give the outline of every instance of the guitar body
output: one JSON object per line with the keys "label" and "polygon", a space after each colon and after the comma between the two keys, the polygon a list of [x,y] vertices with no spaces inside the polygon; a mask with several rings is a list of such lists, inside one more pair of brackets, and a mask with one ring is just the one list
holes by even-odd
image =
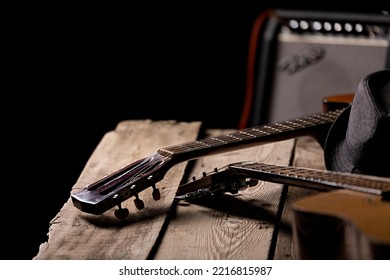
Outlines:
{"label": "guitar body", "polygon": [[[227,192],[235,193],[249,186],[255,186],[256,182],[247,179],[249,178],[320,190],[345,188],[343,191],[330,191],[296,201],[293,210],[293,235],[296,254],[298,259],[390,259],[390,202],[381,201],[381,197],[390,197],[390,179],[360,176],[326,171],[301,169],[290,166],[286,167],[268,165],[260,163],[238,163],[229,165],[221,172],[218,168],[209,174],[205,174],[199,179],[179,187],[177,199],[184,199]],[[329,129],[337,118],[353,100],[353,94],[324,97],[324,112],[287,121],[247,128],[231,133],[162,148],[150,156],[134,162],[71,194],[73,205],[83,212],[99,215],[116,206],[115,216],[120,219],[125,219],[129,213],[127,209],[122,208],[121,203],[133,196],[135,205],[139,209],[144,209],[144,204],[137,194],[150,187],[153,189],[152,194],[154,200],[159,200],[161,196],[157,184],[171,167],[182,162],[206,156],[218,154],[302,136],[311,136],[323,145]],[[344,191],[351,188],[356,191]]]}
{"label": "guitar body", "polygon": [[[299,200],[294,204],[293,213],[293,234],[296,258],[301,259],[390,259],[390,202],[381,200],[381,197],[345,190],[322,193]],[[354,93],[336,95],[323,97],[323,112],[327,112],[345,107],[353,103]]]}
{"label": "guitar body", "polygon": [[354,93],[345,93],[347,94],[342,94],[324,97],[323,100],[323,112],[327,112],[343,108],[351,104],[353,100],[354,96]]}
{"label": "guitar body", "polygon": [[357,259],[361,260],[378,259],[390,259],[390,202],[382,200],[380,196],[371,195],[347,190],[337,190],[339,191],[324,192],[298,200],[293,206],[293,234],[295,259]]}

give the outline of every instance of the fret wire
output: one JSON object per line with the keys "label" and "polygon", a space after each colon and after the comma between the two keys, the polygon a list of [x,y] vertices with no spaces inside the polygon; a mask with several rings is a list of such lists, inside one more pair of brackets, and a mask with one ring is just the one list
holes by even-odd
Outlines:
{"label": "fret wire", "polygon": [[275,125],[279,127],[277,128],[283,131],[289,131],[293,130],[292,128],[284,124],[278,123],[275,123]]}
{"label": "fret wire", "polygon": [[270,135],[270,133],[264,131],[257,128],[252,128],[253,133],[254,135],[261,136]]}
{"label": "fret wire", "polygon": [[206,144],[207,144],[211,146],[215,146],[223,144],[225,144],[225,143],[218,139],[212,138],[206,138],[208,139],[203,139],[198,141]]}
{"label": "fret wire", "polygon": [[330,115],[324,115],[320,116],[320,119],[326,121],[334,121],[335,119],[339,114],[334,114]]}
{"label": "fret wire", "polygon": [[295,169],[288,167],[283,167],[271,165],[270,166],[262,164],[254,163],[256,164],[249,164],[244,168],[251,166],[250,169],[256,171],[290,177],[290,173],[297,177],[298,179],[315,181],[330,184],[336,184],[340,186],[344,185],[350,188],[360,189],[358,188],[368,189],[362,185],[370,186],[369,189],[375,189],[379,190],[390,191],[390,182],[377,181],[373,179],[368,178],[356,177],[352,174],[352,176],[348,176],[345,174],[341,174],[324,170],[317,170],[319,171],[309,170]]}
{"label": "fret wire", "polygon": [[200,145],[197,142],[193,141],[193,142],[182,143],[182,144],[166,147],[165,150],[168,150],[173,152],[177,152],[190,151],[195,149],[193,148]]}
{"label": "fret wire", "polygon": [[190,148],[194,150],[195,149],[204,148],[205,146],[204,144],[198,141],[193,141],[195,142],[191,142],[184,144],[184,146]]}
{"label": "fret wire", "polygon": [[252,128],[248,128],[241,130],[240,131],[240,132],[245,133],[250,135],[254,135],[256,138],[257,136],[251,133],[255,130],[255,127],[250,127]]}
{"label": "fret wire", "polygon": [[243,131],[239,131],[233,134],[240,134],[242,138],[243,139],[247,139],[258,138],[254,135]]}
{"label": "fret wire", "polygon": [[165,157],[170,157],[174,154],[169,150],[165,149],[160,149],[156,152],[159,154]]}
{"label": "fret wire", "polygon": [[192,141],[194,142],[183,143],[183,144],[172,146],[164,149],[171,151],[175,153],[179,153],[184,152],[193,151],[210,147],[212,146],[208,144],[204,141]]}
{"label": "fret wire", "polygon": [[303,124],[304,127],[307,127],[315,125],[314,123],[310,122],[307,120],[300,119],[296,119],[295,121],[300,123]]}
{"label": "fret wire", "polygon": [[324,122],[316,118],[310,117],[307,119],[309,120],[314,124],[319,124]]}
{"label": "fret wire", "polygon": [[307,127],[312,126],[316,124],[318,124],[311,119],[309,118],[306,119],[297,119],[298,122],[302,123]]}
{"label": "fret wire", "polygon": [[263,126],[261,129],[261,131],[265,132],[267,135],[271,135],[275,133],[275,131],[271,129],[266,126]]}
{"label": "fret wire", "polygon": [[244,139],[238,136],[240,134],[238,133],[232,133],[227,135],[225,135],[232,138],[236,140],[237,141],[241,141]]}
{"label": "fret wire", "polygon": [[287,123],[293,128],[303,128],[306,127],[298,123],[292,121],[288,121],[285,123]]}
{"label": "fret wire", "polygon": [[234,137],[233,137],[230,135],[222,135],[224,136],[214,137],[215,138],[219,140],[223,141],[227,144],[228,143],[237,142],[238,139]]}
{"label": "fret wire", "polygon": [[170,151],[174,153],[178,153],[191,151],[194,150],[187,147],[178,145],[175,146],[169,147],[170,148],[165,148],[165,149]]}
{"label": "fret wire", "polygon": [[280,133],[293,130],[297,128],[304,128],[327,122],[332,121],[339,115],[339,111],[332,111],[327,113],[309,116],[309,117],[295,119],[295,121],[289,120],[282,123],[268,124],[237,131],[233,133],[216,137],[211,137],[200,140],[167,147],[162,150],[169,154],[186,152],[228,144],[254,138]]}
{"label": "fret wire", "polygon": [[283,131],[271,126],[263,126],[266,128],[270,130],[270,131],[277,132],[283,132]]}

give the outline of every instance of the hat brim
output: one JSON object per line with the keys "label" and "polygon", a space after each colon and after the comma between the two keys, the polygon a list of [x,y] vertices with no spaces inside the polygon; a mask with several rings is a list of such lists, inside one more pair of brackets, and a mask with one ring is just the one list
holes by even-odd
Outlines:
{"label": "hat brim", "polygon": [[353,168],[352,162],[346,158],[345,151],[342,146],[345,141],[351,108],[350,104],[336,119],[329,130],[325,143],[324,150],[324,159],[326,168],[329,170],[335,171],[350,172]]}

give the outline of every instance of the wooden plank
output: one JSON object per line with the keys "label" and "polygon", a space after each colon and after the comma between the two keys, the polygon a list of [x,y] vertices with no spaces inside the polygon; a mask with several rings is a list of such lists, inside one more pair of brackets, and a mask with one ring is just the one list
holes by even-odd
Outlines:
{"label": "wooden plank", "polygon": [[[256,186],[245,190],[236,195],[226,195],[217,199],[203,197],[201,200],[178,204],[155,255],[154,259],[267,259],[271,246],[278,210],[279,202],[281,198],[282,185],[261,182]],[[216,167],[221,167],[234,162],[251,160],[284,165],[288,165],[291,157],[294,145],[294,139],[263,145],[209,157],[198,159],[195,163],[190,176],[199,177],[203,171],[207,172],[211,171]],[[210,135],[215,136],[227,133],[230,131],[210,130]]]}
{"label": "wooden plank", "polygon": [[[141,193],[142,198],[145,202],[146,208],[142,210],[137,210],[130,199],[124,202],[123,206],[129,208],[130,214],[126,220],[122,221],[115,218],[112,209],[101,215],[96,216],[82,212],[75,208],[69,199],[51,222],[48,235],[48,242],[41,244],[39,251],[34,259],[146,259],[155,243],[172,203],[180,181],[184,173],[186,162],[175,166],[168,171],[164,179],[157,184],[161,191],[162,198],[158,202],[152,199],[148,189]],[[121,167],[153,154],[160,148],[195,140],[198,135],[201,123],[197,122],[189,122],[161,121],[153,122],[148,120],[120,122],[114,131],[108,132],[103,138],[91,156],[79,178],[72,190],[73,192],[98,179],[115,171]]]}
{"label": "wooden plank", "polygon": [[[296,186],[289,186],[281,220],[281,224],[285,225],[283,230],[279,231],[276,247],[274,259],[295,259],[294,252],[294,245],[292,239],[292,213],[291,209],[292,205],[295,201],[304,197],[318,193],[318,191],[294,187]],[[322,147],[311,137],[298,137],[292,166],[298,166],[319,169],[325,169],[325,167]]]}

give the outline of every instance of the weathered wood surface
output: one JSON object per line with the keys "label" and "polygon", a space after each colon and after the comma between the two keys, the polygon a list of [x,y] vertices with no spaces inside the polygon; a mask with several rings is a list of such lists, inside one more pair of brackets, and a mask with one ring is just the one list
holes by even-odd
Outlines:
{"label": "weathered wood surface", "polygon": [[[196,202],[178,204],[156,253],[154,259],[267,259],[270,250],[279,206],[283,187],[278,184],[260,182],[258,186],[249,188],[236,195],[228,195],[218,198],[206,199]],[[208,172],[231,163],[242,161],[256,161],[284,165],[289,165],[294,145],[294,139],[254,147],[211,157],[200,158],[196,161],[190,176],[200,177],[203,171]],[[210,131],[211,136],[226,133],[218,130]]]}
{"label": "weathered wood surface", "polygon": [[[157,185],[162,191],[162,199],[156,202],[152,199],[148,189],[140,194],[147,208],[138,211],[130,198],[122,205],[130,209],[130,216],[124,221],[116,220],[112,209],[99,216],[84,213],[75,208],[69,199],[52,221],[49,228],[48,241],[42,244],[35,259],[274,259],[293,259],[292,247],[290,207],[294,199],[308,195],[309,191],[266,182],[261,182],[256,186],[243,191],[235,195],[225,195],[219,199],[209,198],[188,202],[173,203],[177,189],[185,174],[185,167],[190,168],[189,178],[201,176],[203,170],[207,172],[230,163],[241,161],[254,160],[277,165],[289,165],[293,159],[296,166],[321,167],[322,157],[322,149],[310,138],[298,139],[298,146],[295,150],[296,139],[292,139],[202,158],[174,166]],[[153,154],[160,148],[195,140],[198,136],[201,123],[178,123],[174,121],[159,121],[155,122],[147,121],[125,121],[119,124],[116,130],[107,133],[91,156],[72,191],[75,191],[96,180],[136,160]],[[231,131],[218,129],[208,131],[209,135],[221,135]]]}
{"label": "weathered wood surface", "polygon": [[[96,216],[84,213],[75,208],[69,199],[60,211],[51,222],[48,235],[48,242],[42,244],[35,259],[146,259],[157,239],[175,195],[180,181],[184,173],[185,164],[179,164],[171,169],[159,185],[162,195],[161,200],[157,201],[153,200],[147,190],[140,195],[145,202],[146,208],[141,211],[137,210],[130,199],[123,203],[123,207],[128,207],[131,215],[124,221],[117,220],[111,210],[102,215]],[[160,148],[179,143],[196,140],[201,124],[198,122],[186,123],[170,121],[153,122],[145,119],[145,121],[126,121],[119,123],[115,131],[108,132],[104,137],[90,158],[72,191],[77,190],[99,179],[136,160],[152,155]]]}
{"label": "weathered wood surface", "polygon": [[[294,202],[304,197],[318,193],[318,191],[309,189],[299,188],[295,186],[288,186],[283,207],[281,221],[281,225],[276,244],[274,259],[296,259],[294,245],[292,238],[292,224],[293,220],[292,213],[292,207]],[[301,137],[297,139],[297,143],[295,148],[294,157],[292,165],[300,167],[306,167],[318,169],[325,169],[325,166],[322,147],[311,137]]]}

